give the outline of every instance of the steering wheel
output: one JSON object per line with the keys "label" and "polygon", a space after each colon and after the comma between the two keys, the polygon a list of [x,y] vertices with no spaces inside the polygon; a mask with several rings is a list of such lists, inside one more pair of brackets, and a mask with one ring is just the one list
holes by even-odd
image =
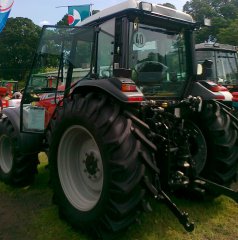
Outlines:
{"label": "steering wheel", "polygon": [[140,63],[136,64],[134,69],[135,69],[136,72],[162,72],[160,73],[167,71],[168,67],[165,65],[159,62],[155,61],[147,61]]}
{"label": "steering wheel", "polygon": [[140,63],[136,64],[132,72],[132,80],[146,83],[150,83],[152,84],[162,80],[162,75],[167,71],[168,67],[162,63],[155,61],[147,61]]}

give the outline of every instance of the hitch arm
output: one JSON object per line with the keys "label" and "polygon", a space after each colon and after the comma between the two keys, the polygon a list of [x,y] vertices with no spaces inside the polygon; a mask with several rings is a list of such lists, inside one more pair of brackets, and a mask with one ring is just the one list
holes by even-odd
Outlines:
{"label": "hitch arm", "polygon": [[183,226],[186,231],[191,232],[194,230],[194,223],[189,221],[188,213],[185,212],[180,210],[176,205],[176,204],[172,202],[172,201],[166,193],[160,189],[158,190],[152,185],[147,176],[145,176],[144,179],[144,181],[147,187],[154,196],[154,198],[158,201],[162,198],[165,203],[167,206],[173,213],[179,221]]}
{"label": "hitch arm", "polygon": [[213,182],[202,178],[200,177],[197,179],[202,186],[209,191],[213,193],[221,194],[229,197],[238,203],[238,192],[226,187]]}

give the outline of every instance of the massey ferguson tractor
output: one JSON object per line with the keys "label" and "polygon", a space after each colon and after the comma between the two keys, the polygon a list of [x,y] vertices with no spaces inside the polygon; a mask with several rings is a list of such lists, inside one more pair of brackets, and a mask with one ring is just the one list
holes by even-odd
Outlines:
{"label": "massey ferguson tractor", "polygon": [[209,82],[212,86],[214,82],[217,86],[217,84],[224,94],[225,98],[225,104],[232,106],[236,110],[235,113],[237,117],[238,103],[238,55],[237,50],[238,50],[237,46],[230,45],[226,44],[214,43],[201,43],[195,45],[197,63],[203,65],[203,73],[200,77],[205,84]]}
{"label": "massey ferguson tractor", "polygon": [[205,79],[211,80],[228,88],[230,92],[238,91],[238,56],[237,52],[238,48],[235,46],[226,44],[214,43],[201,43],[195,45],[197,62],[204,65],[204,75]]}
{"label": "massey ferguson tractor", "polygon": [[133,0],[129,0],[97,13],[83,21],[80,27],[66,27],[44,26],[30,76],[25,86],[20,108],[4,108],[0,124],[0,180],[13,186],[26,186],[32,182],[37,171],[38,152],[46,151],[49,160],[50,180],[54,195],[54,201],[58,206],[60,215],[76,228],[97,234],[98,238],[114,237],[133,223],[142,209],[147,210],[151,199],[164,201],[187,231],[194,230],[194,224],[189,219],[187,213],[179,209],[169,196],[174,193],[187,193],[184,195],[217,197],[222,193],[237,201],[238,194],[228,187],[236,180],[238,153],[237,137],[238,131],[238,120],[231,114],[231,110],[222,102],[222,93],[209,88],[198,81],[194,52],[193,32],[198,26],[190,16],[182,12],[155,4]]}

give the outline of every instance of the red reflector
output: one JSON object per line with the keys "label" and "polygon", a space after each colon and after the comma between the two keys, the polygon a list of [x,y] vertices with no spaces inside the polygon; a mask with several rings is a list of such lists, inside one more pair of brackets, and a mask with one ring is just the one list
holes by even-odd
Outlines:
{"label": "red reflector", "polygon": [[234,92],[232,93],[233,97],[237,97],[238,99],[238,92]]}
{"label": "red reflector", "polygon": [[128,97],[128,101],[131,102],[139,102],[144,101],[144,98],[142,97]]}
{"label": "red reflector", "polygon": [[121,87],[122,92],[136,92],[137,91],[136,86],[137,85],[131,84],[122,84]]}
{"label": "red reflector", "polygon": [[9,104],[8,100],[4,100],[3,98],[2,103],[3,108],[5,108],[9,106]]}
{"label": "red reflector", "polygon": [[238,102],[238,92],[233,92],[232,94],[233,98],[232,96],[232,101]]}
{"label": "red reflector", "polygon": [[208,88],[213,92],[219,92],[220,91],[220,87],[218,85],[216,86],[212,86]]}
{"label": "red reflector", "polygon": [[213,92],[225,91],[229,91],[228,90],[226,87],[219,85],[215,86],[210,86],[209,89]]}
{"label": "red reflector", "polygon": [[216,95],[215,98],[216,99],[220,100],[224,100],[225,98],[225,96],[223,95]]}
{"label": "red reflector", "polygon": [[228,91],[228,89],[224,86],[220,86],[220,91]]}

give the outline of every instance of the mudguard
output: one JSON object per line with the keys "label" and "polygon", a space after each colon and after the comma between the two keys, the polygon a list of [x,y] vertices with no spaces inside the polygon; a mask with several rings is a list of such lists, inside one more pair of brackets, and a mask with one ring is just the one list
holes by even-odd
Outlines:
{"label": "mudguard", "polygon": [[224,91],[224,90],[217,91],[213,91],[211,90],[211,86],[208,85],[212,84],[215,85],[219,87],[218,85],[213,82],[209,81],[197,81],[199,82],[194,82],[189,93],[190,95],[195,96],[199,96],[204,100],[221,100],[225,102],[231,102],[232,100],[232,95],[228,90]]}
{"label": "mudguard", "polygon": [[20,149],[19,149],[21,153],[26,154],[38,152],[42,151],[43,134],[39,134],[25,133],[20,132],[20,108],[4,108],[2,112],[3,113],[2,118],[6,118],[7,117],[13,126],[17,135],[18,135]]}
{"label": "mudguard", "polygon": [[116,77],[112,78],[105,79],[89,80],[83,80],[79,81],[73,93],[77,93],[77,91],[82,91],[83,89],[90,88],[90,89],[95,88],[99,89],[106,92],[114,97],[121,102],[141,102],[141,101],[144,97],[143,93],[141,92],[139,88],[138,89],[137,87],[135,91],[122,91],[122,85],[125,84],[131,85],[135,85],[135,82],[128,78],[118,77]]}

